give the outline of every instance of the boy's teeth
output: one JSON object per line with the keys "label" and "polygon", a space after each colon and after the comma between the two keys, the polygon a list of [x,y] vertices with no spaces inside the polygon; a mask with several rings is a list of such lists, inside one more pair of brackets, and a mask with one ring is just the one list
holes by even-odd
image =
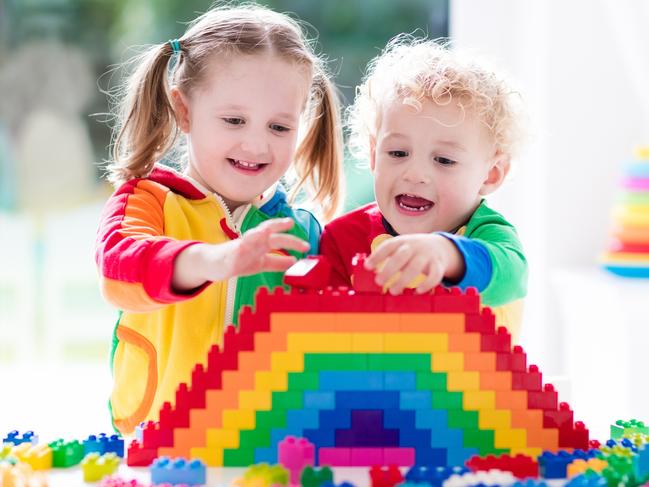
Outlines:
{"label": "boy's teeth", "polygon": [[407,194],[402,194],[397,197],[397,201],[400,207],[407,210],[411,211],[415,211],[422,212],[428,210],[432,206],[433,202],[424,198],[418,196]]}

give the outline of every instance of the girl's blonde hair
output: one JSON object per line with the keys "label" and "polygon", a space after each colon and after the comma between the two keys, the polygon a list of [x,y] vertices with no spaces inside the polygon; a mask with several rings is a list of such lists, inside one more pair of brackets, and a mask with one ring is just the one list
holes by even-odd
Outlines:
{"label": "girl's blonde hair", "polygon": [[[256,5],[243,5],[235,7],[214,8],[197,18],[179,40],[180,51],[174,69],[171,82],[184,93],[188,93],[203,81],[214,54],[248,54],[271,53],[308,69],[312,76],[308,99],[302,119],[305,125],[295,154],[293,166],[298,180],[291,190],[291,201],[305,185],[312,190],[315,203],[319,205],[326,220],[331,219],[337,212],[342,200],[342,138],[340,126],[339,103],[336,91],[326,72],[323,60],[315,54],[299,24],[288,16]],[[148,51],[131,60],[136,68],[125,83],[124,94],[119,103],[112,150],[112,161],[108,168],[110,181],[118,185],[132,178],[145,177],[152,171],[154,163],[175,147],[179,132],[170,98],[169,63],[174,53],[170,42],[150,47]]]}
{"label": "girl's blonde hair", "polygon": [[368,158],[371,141],[375,140],[380,126],[381,111],[386,102],[398,100],[417,109],[428,99],[443,106],[456,100],[463,112],[471,111],[489,130],[493,137],[496,151],[511,155],[522,136],[519,117],[518,94],[511,89],[504,80],[487,68],[451,49],[449,44],[405,34],[401,34],[391,40],[381,54],[371,61],[361,85],[357,89],[354,104],[347,110],[347,126],[349,133],[349,144],[351,152],[359,158]]}

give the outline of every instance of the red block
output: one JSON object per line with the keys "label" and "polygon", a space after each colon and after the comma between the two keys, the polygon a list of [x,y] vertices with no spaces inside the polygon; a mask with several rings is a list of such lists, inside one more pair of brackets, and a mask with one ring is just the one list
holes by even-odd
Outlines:
{"label": "red block", "polygon": [[528,407],[531,409],[556,410],[558,406],[558,394],[555,390],[553,384],[545,384],[542,391],[528,391]]}
{"label": "red block", "polygon": [[284,283],[294,287],[305,289],[322,289],[328,284],[331,272],[331,265],[325,256],[318,255],[312,255],[304,259],[299,260],[284,273]]}
{"label": "red block", "polygon": [[359,253],[354,256],[352,260],[352,286],[357,293],[382,293],[382,288],[376,284],[375,279],[376,275],[374,271],[365,269],[364,264],[367,254]]}
{"label": "red block", "polygon": [[133,440],[130,444],[127,451],[127,466],[149,466],[157,456],[157,450],[144,448],[141,445],[137,440]]}
{"label": "red block", "polygon": [[506,455],[499,456],[489,455],[485,457],[475,456],[466,461],[465,465],[474,472],[481,471],[487,471],[493,469],[510,472],[516,477],[520,479],[531,477],[536,478],[539,474],[539,469],[538,464],[535,459],[524,455],[518,455],[514,456]]}
{"label": "red block", "polygon": [[465,332],[473,332],[491,334],[495,333],[495,317],[491,309],[485,306],[480,313],[472,313],[466,315],[466,319]]}
{"label": "red block", "polygon": [[449,292],[441,292],[438,285],[434,292],[435,300],[434,307],[434,311],[439,312],[447,312],[476,313],[480,313],[480,297],[475,288],[469,286],[463,294],[461,289],[457,287],[452,287]]}
{"label": "red block", "polygon": [[526,354],[521,346],[515,345],[511,351],[497,353],[496,362],[496,369],[499,371],[525,372],[527,368]]}
{"label": "red block", "polygon": [[542,385],[542,375],[537,366],[535,365],[530,365],[527,372],[512,372],[512,390],[541,391]]}
{"label": "red block", "polygon": [[404,479],[397,465],[390,465],[389,467],[374,465],[371,468],[369,473],[372,487],[393,487],[403,482]]}

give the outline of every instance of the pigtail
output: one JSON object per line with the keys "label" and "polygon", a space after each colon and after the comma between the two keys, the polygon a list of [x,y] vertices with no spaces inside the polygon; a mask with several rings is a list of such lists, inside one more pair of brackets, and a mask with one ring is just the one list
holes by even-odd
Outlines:
{"label": "pigtail", "polygon": [[333,219],[339,210],[344,196],[343,172],[342,136],[338,97],[332,83],[328,77],[320,68],[316,66],[314,75],[312,105],[305,135],[296,151],[294,164],[298,177],[298,181],[291,194],[293,198],[306,183],[315,190],[314,200],[323,210],[323,216],[326,221]]}
{"label": "pigtail", "polygon": [[112,149],[113,162],[108,167],[109,179],[113,184],[118,185],[130,179],[147,176],[153,168],[154,163],[162,157],[174,144],[178,131],[168,89],[168,63],[174,51],[168,42],[151,49],[132,61],[136,66],[135,70],[129,78],[125,87],[125,95],[119,106],[119,118],[122,122],[114,139]]}

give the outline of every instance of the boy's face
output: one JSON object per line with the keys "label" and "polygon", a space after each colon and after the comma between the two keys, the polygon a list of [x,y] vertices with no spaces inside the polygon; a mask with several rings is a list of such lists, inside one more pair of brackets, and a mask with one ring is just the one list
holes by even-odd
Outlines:
{"label": "boy's face", "polygon": [[479,204],[481,197],[496,189],[501,183],[509,168],[509,159],[495,153],[493,140],[489,132],[471,111],[464,112],[455,100],[445,106],[426,99],[419,111],[398,99],[383,106],[378,134],[371,150],[371,167],[373,171],[375,196],[381,212],[399,234],[428,233],[435,231],[451,231],[464,224]]}

